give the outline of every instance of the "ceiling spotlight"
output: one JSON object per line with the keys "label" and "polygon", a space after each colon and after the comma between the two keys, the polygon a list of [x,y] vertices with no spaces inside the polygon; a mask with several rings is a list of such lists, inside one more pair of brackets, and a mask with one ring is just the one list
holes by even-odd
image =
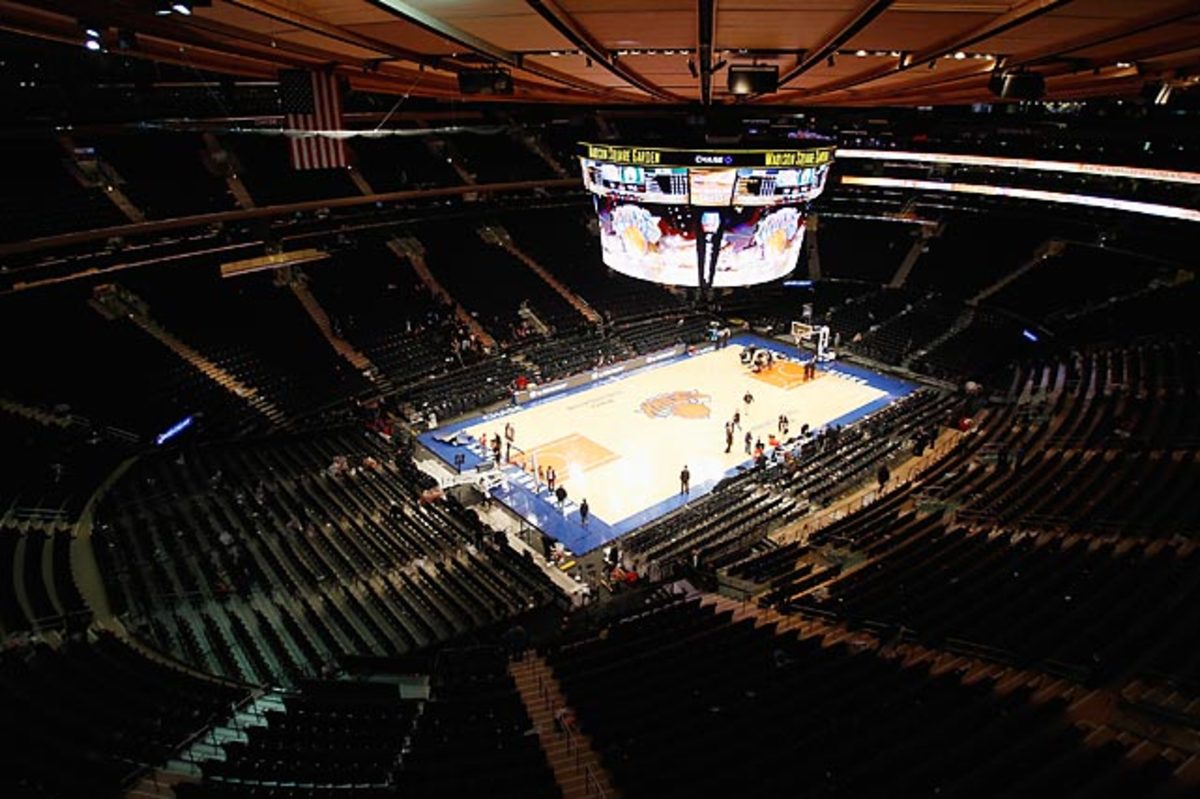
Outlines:
{"label": "ceiling spotlight", "polygon": [[892,57],[900,57],[902,53],[898,50],[893,50],[888,54]]}
{"label": "ceiling spotlight", "polygon": [[98,52],[102,49],[102,45],[98,39],[91,38],[87,38],[84,43],[84,47],[90,51],[94,52]]}
{"label": "ceiling spotlight", "polygon": [[1133,66],[1132,62],[1120,61],[1116,63],[1116,68],[1129,68]]}
{"label": "ceiling spotlight", "polygon": [[858,49],[855,54],[856,56],[861,58],[867,56],[867,51],[863,49]]}
{"label": "ceiling spotlight", "polygon": [[966,53],[962,51],[957,51],[953,56],[955,60],[962,60],[966,58]]}
{"label": "ceiling spotlight", "polygon": [[85,24],[83,27],[85,35],[90,38],[99,39],[101,34],[100,30],[97,26],[90,24]]}
{"label": "ceiling spotlight", "polygon": [[192,15],[193,3],[188,0],[174,0],[171,5],[171,9],[176,13],[187,16]]}

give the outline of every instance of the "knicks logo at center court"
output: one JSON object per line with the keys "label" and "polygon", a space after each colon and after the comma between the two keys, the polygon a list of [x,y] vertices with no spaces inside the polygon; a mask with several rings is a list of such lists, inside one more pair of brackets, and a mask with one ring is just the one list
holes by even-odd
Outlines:
{"label": "knicks logo at center court", "polygon": [[647,416],[653,418],[667,418],[672,416],[691,419],[709,418],[711,397],[697,390],[677,391],[663,393],[644,400],[638,409]]}

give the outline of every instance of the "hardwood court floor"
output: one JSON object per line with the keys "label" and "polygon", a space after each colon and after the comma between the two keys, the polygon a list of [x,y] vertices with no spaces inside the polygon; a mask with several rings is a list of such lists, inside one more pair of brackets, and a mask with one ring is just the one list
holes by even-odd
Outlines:
{"label": "hardwood court floor", "polygon": [[[542,467],[553,465],[573,504],[586,497],[593,515],[612,525],[679,494],[679,473],[685,464],[690,468],[693,491],[719,480],[730,470],[748,460],[743,441],[747,428],[765,443],[780,414],[787,414],[793,434],[806,422],[815,429],[888,395],[885,391],[848,376],[821,371],[815,380],[803,382],[797,365],[783,362],[764,375],[754,375],[740,363],[741,344],[729,344],[726,348],[645,370],[614,382],[573,393],[488,422],[473,423],[466,428],[472,436],[502,434],[506,422],[515,427],[515,443]],[[742,430],[736,432],[733,450],[725,455],[724,425],[738,409],[742,414]],[[755,398],[748,410],[741,401],[748,389]]]}

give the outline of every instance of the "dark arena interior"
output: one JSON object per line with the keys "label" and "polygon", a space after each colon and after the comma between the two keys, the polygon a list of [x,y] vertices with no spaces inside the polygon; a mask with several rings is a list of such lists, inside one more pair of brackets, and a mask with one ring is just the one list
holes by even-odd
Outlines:
{"label": "dark arena interior", "polygon": [[1173,0],[0,0],[0,144],[0,637],[0,796],[4,799],[551,799],[1009,797],[1184,799],[1200,792],[1200,2]]}

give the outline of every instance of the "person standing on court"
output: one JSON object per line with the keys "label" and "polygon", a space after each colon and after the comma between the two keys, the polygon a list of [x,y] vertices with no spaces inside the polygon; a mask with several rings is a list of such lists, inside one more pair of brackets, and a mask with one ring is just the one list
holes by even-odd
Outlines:
{"label": "person standing on court", "polygon": [[583,498],[579,508],[581,526],[586,527],[590,509],[586,498]]}
{"label": "person standing on court", "polygon": [[690,493],[690,472],[687,466],[685,465],[680,474],[680,494],[687,495]]}
{"label": "person standing on court", "polygon": [[748,419],[750,407],[754,400],[753,396],[748,389],[743,396],[743,402],[745,409],[745,414]]}
{"label": "person standing on court", "polygon": [[739,429],[741,428],[740,422],[741,420],[741,415],[739,411],[735,410],[732,420],[732,424],[734,428]]}
{"label": "person standing on court", "polygon": [[730,453],[733,442],[733,425],[731,422],[727,422],[725,428],[725,435],[726,443],[725,454]]}
{"label": "person standing on court", "polygon": [[554,492],[556,485],[556,472],[552,466],[547,466],[545,474],[548,489],[552,492]]}
{"label": "person standing on court", "polygon": [[752,455],[753,437],[751,431],[747,431],[744,438],[744,447],[746,455]]}

